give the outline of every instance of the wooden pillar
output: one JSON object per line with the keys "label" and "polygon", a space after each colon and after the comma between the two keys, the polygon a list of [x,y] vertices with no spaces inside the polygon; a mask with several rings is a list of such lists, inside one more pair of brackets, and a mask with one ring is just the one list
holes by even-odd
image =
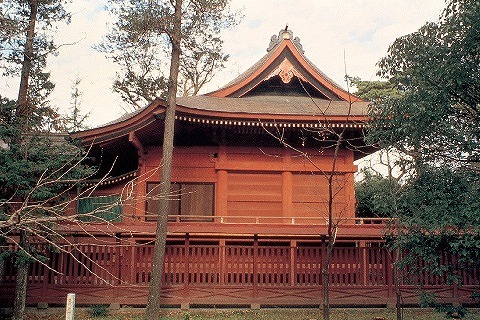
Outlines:
{"label": "wooden pillar", "polygon": [[[217,175],[216,198],[215,216],[227,216],[227,202],[228,180],[228,175],[226,170],[217,170]],[[226,162],[227,160],[226,150],[225,146],[221,146],[219,150],[218,158],[217,162]]]}
{"label": "wooden pillar", "polygon": [[[388,253],[388,249],[384,248],[382,248],[383,257],[384,257],[383,261],[385,261],[384,270],[384,272],[385,278],[387,282],[388,293],[388,297],[392,297],[395,295],[394,290],[394,281],[398,281],[398,279],[394,279],[393,275],[394,273],[392,269],[396,267],[393,264],[394,262],[391,257]],[[391,255],[393,256],[396,254],[394,250]],[[404,283],[399,283],[400,287]],[[399,276],[397,273],[397,277]]]}
{"label": "wooden pillar", "polygon": [[[137,220],[145,221],[145,212],[146,190],[146,184],[145,179],[138,179],[134,186],[136,196],[131,200],[133,204],[133,213]],[[139,177],[146,174],[145,157],[145,152],[144,148],[142,144],[134,132],[130,132],[129,137],[129,142],[134,146],[137,151],[138,162],[137,167],[138,165],[137,174]]]}
{"label": "wooden pillar", "polygon": [[[291,153],[289,148],[283,148],[283,156],[282,160],[284,164],[284,170],[286,170],[282,172],[282,212],[283,217],[292,217],[292,194],[293,190],[292,183],[293,180],[292,173],[290,170],[291,162]],[[293,221],[289,222],[293,224]]]}
{"label": "wooden pillar", "polygon": [[[321,251],[320,272],[322,279],[318,279],[320,280],[319,282],[323,287],[323,277],[325,277],[324,272],[323,274],[323,269],[325,262],[327,254],[326,237],[327,236],[323,235],[321,237]],[[330,266],[327,266],[328,269],[330,269]],[[330,279],[327,280],[330,282]],[[323,295],[322,298],[323,300]]]}
{"label": "wooden pillar", "polygon": [[282,206],[283,216],[286,217],[292,217],[292,173],[287,171],[286,171],[282,173]]}
{"label": "wooden pillar", "polygon": [[123,246],[121,246],[120,233],[116,233],[115,240],[116,244],[114,248],[115,252],[115,260],[116,266],[115,271],[115,275],[117,279],[114,278],[113,281],[115,281],[114,292],[114,300],[113,302],[117,303],[119,298],[119,293],[121,282],[123,278],[121,261],[123,261],[122,256],[121,258],[123,251]]}
{"label": "wooden pillar", "polygon": [[[344,174],[344,178],[346,202],[346,212],[345,216],[348,218],[354,218],[355,216],[355,206],[356,202],[355,198],[354,181],[354,175],[352,172],[348,172]],[[347,223],[355,223],[354,219],[350,219]]]}

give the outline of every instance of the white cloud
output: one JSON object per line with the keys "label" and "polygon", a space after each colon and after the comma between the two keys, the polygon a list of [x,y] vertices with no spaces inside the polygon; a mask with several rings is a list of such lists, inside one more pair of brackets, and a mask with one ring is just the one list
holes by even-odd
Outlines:
{"label": "white cloud", "polygon": [[[376,70],[375,63],[386,54],[389,45],[399,36],[415,31],[427,21],[433,21],[437,19],[444,5],[444,0],[301,0],[297,1],[285,0],[232,0],[232,8],[244,8],[244,19],[235,29],[224,31],[225,51],[231,55],[226,69],[222,71],[206,89],[210,91],[222,86],[253,64],[265,54],[271,36],[278,33],[288,23],[295,36],[300,38],[308,58],[335,81],[343,85],[345,63],[349,74],[368,80],[374,79]],[[92,48],[93,44],[98,44],[107,31],[106,26],[110,18],[104,10],[105,0],[83,0],[70,2],[69,7],[73,14],[71,25],[60,27],[57,35],[58,43],[79,42],[75,45],[62,47],[59,56],[51,59],[49,64],[56,87],[51,99],[53,103],[65,110],[69,107],[71,81],[77,77],[83,78],[80,88],[84,93],[82,105],[84,112],[91,111],[90,124],[97,125],[113,120],[122,114],[122,103],[118,96],[111,92],[111,84],[115,74],[115,66]],[[15,81],[6,83],[0,79],[0,90],[14,96]],[[344,64],[344,52],[347,59]]]}

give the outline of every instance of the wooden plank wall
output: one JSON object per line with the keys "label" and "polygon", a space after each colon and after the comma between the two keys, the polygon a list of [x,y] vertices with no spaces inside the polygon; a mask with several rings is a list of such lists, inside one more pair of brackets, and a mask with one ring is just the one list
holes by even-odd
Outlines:
{"label": "wooden plank wall", "polygon": [[[297,217],[327,218],[328,214],[327,210],[328,198],[328,182],[326,177],[332,170],[332,152],[326,150],[322,153],[312,149],[303,151],[309,154],[308,159],[285,148],[222,147],[179,147],[175,149],[173,164],[172,181],[182,183],[213,183],[215,190],[215,203],[214,214],[218,216],[245,217],[245,221],[252,222],[251,217],[276,217],[280,218]],[[355,204],[353,186],[353,175],[357,168],[353,164],[353,153],[348,150],[341,150],[333,179],[334,205],[335,215],[340,218],[353,218]],[[144,197],[147,183],[160,182],[159,164],[161,160],[161,149],[152,146],[145,156],[146,165],[140,168],[137,189],[139,199],[135,205],[135,214],[141,222],[145,214],[145,202]],[[306,219],[304,223],[310,223]]]}

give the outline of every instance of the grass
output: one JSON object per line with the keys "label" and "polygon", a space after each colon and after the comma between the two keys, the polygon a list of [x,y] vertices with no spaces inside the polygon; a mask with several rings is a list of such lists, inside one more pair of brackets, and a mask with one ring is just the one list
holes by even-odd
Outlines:
{"label": "grass", "polygon": [[[190,311],[170,310],[166,310],[159,316],[158,320],[267,320],[271,319],[278,320],[318,320],[322,319],[321,310],[315,309],[264,309],[260,310],[238,309],[191,309]],[[377,317],[392,320],[396,319],[395,310],[380,308],[333,308],[331,314],[331,320],[371,320]],[[88,308],[81,308],[76,310],[75,320],[142,320],[144,309],[122,309],[118,311],[111,311],[106,315],[95,317],[91,316]],[[445,314],[437,313],[431,309],[427,308],[416,308],[412,309],[404,309],[404,320],[440,320],[447,319]],[[64,310],[60,308],[52,308],[45,310],[32,309],[27,310],[26,320],[63,320],[65,317]],[[470,309],[464,320],[473,320],[480,319],[480,309]]]}

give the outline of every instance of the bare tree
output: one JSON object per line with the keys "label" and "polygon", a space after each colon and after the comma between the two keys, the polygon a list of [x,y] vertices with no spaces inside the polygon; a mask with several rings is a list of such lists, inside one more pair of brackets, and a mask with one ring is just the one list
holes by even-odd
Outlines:
{"label": "bare tree", "polygon": [[[76,158],[57,169],[44,171],[36,184],[25,197],[20,198],[13,195],[8,199],[0,201],[0,208],[12,208],[8,211],[3,211],[3,218],[0,222],[0,263],[9,254],[9,250],[15,249],[15,262],[20,262],[27,267],[27,273],[17,273],[17,287],[27,288],[28,280],[28,269],[31,263],[37,263],[56,273],[62,272],[49,263],[44,254],[44,250],[38,250],[39,246],[69,256],[90,274],[104,282],[113,285],[104,277],[109,277],[121,282],[117,275],[112,273],[97,260],[87,253],[71,249],[77,246],[69,230],[83,230],[84,235],[93,239],[103,239],[113,246],[122,245],[122,239],[116,235],[125,232],[132,234],[141,233],[116,223],[110,217],[117,207],[125,208],[132,203],[133,199],[138,200],[138,196],[134,191],[138,183],[143,183],[153,175],[157,174],[158,168],[148,172],[142,176],[134,178],[125,184],[121,191],[98,197],[98,190],[113,179],[108,173],[95,179],[96,171],[87,176],[77,177],[71,177],[76,168],[83,165],[87,156],[80,158]],[[76,208],[81,201],[95,199],[97,204],[90,211],[82,212]],[[38,193],[52,187],[63,186],[50,196],[39,200],[34,196]],[[24,305],[26,294],[15,296],[15,305]],[[12,316],[19,318],[23,317],[23,310]],[[99,224],[103,228],[96,228]],[[105,231],[109,229],[116,232]]]}
{"label": "bare tree", "polygon": [[323,176],[327,181],[327,208],[325,217],[327,225],[326,244],[326,250],[322,268],[323,284],[323,319],[328,320],[330,315],[330,268],[332,255],[338,232],[340,225],[346,221],[345,212],[345,208],[336,208],[335,203],[340,193],[345,187],[346,181],[342,182],[338,180],[338,163],[340,154],[342,149],[348,149],[362,152],[360,145],[358,140],[363,138],[353,137],[349,137],[347,133],[348,129],[347,124],[352,122],[351,116],[354,103],[351,95],[345,114],[345,119],[341,126],[334,126],[328,117],[327,113],[328,107],[324,110],[318,106],[315,100],[310,96],[311,103],[315,105],[318,110],[318,120],[320,129],[303,129],[302,138],[302,144],[304,144],[305,136],[308,135],[318,143],[320,143],[319,152],[323,150],[330,150],[332,154],[329,170],[319,166],[308,152],[303,151],[302,146],[296,146],[288,142],[283,131],[277,129],[273,131],[264,127],[267,132],[279,142],[282,146],[290,149],[303,158],[315,168],[316,172]]}
{"label": "bare tree", "polygon": [[376,209],[384,216],[388,216],[392,218],[388,224],[386,232],[393,235],[396,242],[394,246],[394,252],[388,251],[392,254],[391,258],[393,262],[393,277],[396,301],[396,320],[402,320],[403,318],[401,285],[403,281],[402,277],[403,273],[400,265],[403,251],[402,244],[397,240],[401,238],[404,231],[401,225],[401,215],[398,201],[406,186],[406,182],[413,173],[409,161],[404,160],[410,158],[391,147],[386,147],[376,152],[372,157],[364,160],[362,166],[364,167],[362,174],[369,176],[370,174],[381,179],[386,183],[382,183],[382,190],[378,190],[374,191],[382,193],[381,199],[374,205],[383,209]]}

